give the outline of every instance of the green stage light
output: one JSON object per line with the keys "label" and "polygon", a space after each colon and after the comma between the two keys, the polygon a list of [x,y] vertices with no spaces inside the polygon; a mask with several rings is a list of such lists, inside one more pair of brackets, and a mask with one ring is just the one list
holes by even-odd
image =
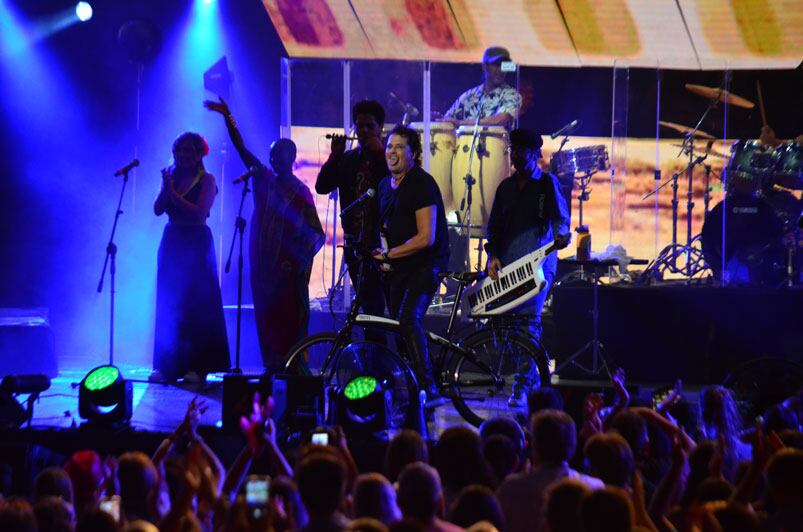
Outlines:
{"label": "green stage light", "polygon": [[93,370],[85,377],[83,385],[88,391],[100,391],[112,385],[120,377],[120,373],[119,369],[113,366],[102,366]]}
{"label": "green stage light", "polygon": [[365,439],[387,439],[387,434],[392,402],[391,395],[387,382],[379,380],[372,376],[362,375],[353,378],[342,388],[336,394],[332,418],[333,423],[341,425],[350,438]]}
{"label": "green stage light", "polygon": [[344,394],[347,399],[352,400],[357,400],[364,399],[377,390],[377,379],[371,376],[359,376],[348,382],[344,389]]}
{"label": "green stage light", "polygon": [[113,425],[128,422],[132,416],[133,406],[133,386],[131,381],[125,380],[117,367],[109,365],[103,365],[92,369],[81,381],[79,391],[79,413],[81,417],[92,423]]}

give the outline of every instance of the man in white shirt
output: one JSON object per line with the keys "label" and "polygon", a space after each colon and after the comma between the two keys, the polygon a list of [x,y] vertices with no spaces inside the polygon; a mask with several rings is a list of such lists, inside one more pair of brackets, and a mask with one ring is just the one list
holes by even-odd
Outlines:
{"label": "man in white shirt", "polygon": [[564,478],[575,478],[583,482],[593,489],[604,488],[604,483],[599,479],[582,474],[569,467],[568,462],[573,456],[576,448],[576,427],[571,417],[563,411],[553,410],[544,410],[533,416],[531,424],[532,469],[528,472],[509,476],[496,491],[503,510],[506,532],[530,532],[544,529],[543,515],[545,491],[553,483]]}

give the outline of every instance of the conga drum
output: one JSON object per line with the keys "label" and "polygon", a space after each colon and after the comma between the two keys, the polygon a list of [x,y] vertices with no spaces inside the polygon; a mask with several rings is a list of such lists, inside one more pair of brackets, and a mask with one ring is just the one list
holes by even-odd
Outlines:
{"label": "conga drum", "polygon": [[[451,181],[455,207],[463,213],[467,210],[467,184],[465,178],[469,172],[475,181],[471,189],[471,226],[487,226],[496,190],[501,181],[510,175],[510,167],[507,130],[501,126],[479,126],[472,157],[473,126],[461,126],[457,130],[456,150],[452,164]],[[482,236],[483,229],[472,229],[472,236]],[[465,197],[466,204],[461,205]],[[461,214],[463,221],[465,216]]]}
{"label": "conga drum", "polygon": [[[441,192],[445,211],[448,212],[455,209],[452,190],[451,178],[452,162],[455,145],[455,138],[454,125],[450,122],[430,122],[430,168],[429,172],[434,178]],[[422,147],[423,145],[424,122],[414,122],[409,126],[422,134]]]}

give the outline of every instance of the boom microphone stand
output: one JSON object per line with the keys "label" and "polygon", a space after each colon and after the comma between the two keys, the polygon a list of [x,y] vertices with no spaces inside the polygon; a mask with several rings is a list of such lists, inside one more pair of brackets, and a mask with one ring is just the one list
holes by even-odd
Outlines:
{"label": "boom microphone stand", "polygon": [[466,184],[466,188],[464,197],[461,201],[461,212],[465,207],[466,211],[464,218],[467,252],[467,262],[470,270],[471,258],[471,238],[472,196],[472,189],[476,182],[471,170],[477,146],[477,141],[479,134],[479,124],[481,117],[482,104],[484,100],[485,94],[484,89],[478,105],[478,113],[473,128],[471,145],[469,149],[469,156],[466,175],[462,178]]}
{"label": "boom microphone stand", "polygon": [[121,207],[124,194],[129,177],[129,171],[140,163],[135,158],[134,162],[114,174],[123,176],[123,181],[110,237],[106,249],[106,254],[100,278],[97,289],[98,294],[102,292],[107,266],[110,274],[110,312],[109,357],[109,365],[113,365],[114,361],[114,321],[115,299],[115,284],[117,247],[114,242],[114,238],[119,218],[123,212]]}

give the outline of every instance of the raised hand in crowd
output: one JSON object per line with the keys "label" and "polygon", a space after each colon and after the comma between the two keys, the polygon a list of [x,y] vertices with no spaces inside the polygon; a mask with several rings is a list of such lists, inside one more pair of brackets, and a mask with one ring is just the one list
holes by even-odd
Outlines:
{"label": "raised hand in crowd", "polygon": [[226,117],[230,116],[230,111],[228,105],[222,97],[219,97],[219,99],[217,102],[212,100],[204,100],[203,104],[205,108],[214,112],[217,112]]}

